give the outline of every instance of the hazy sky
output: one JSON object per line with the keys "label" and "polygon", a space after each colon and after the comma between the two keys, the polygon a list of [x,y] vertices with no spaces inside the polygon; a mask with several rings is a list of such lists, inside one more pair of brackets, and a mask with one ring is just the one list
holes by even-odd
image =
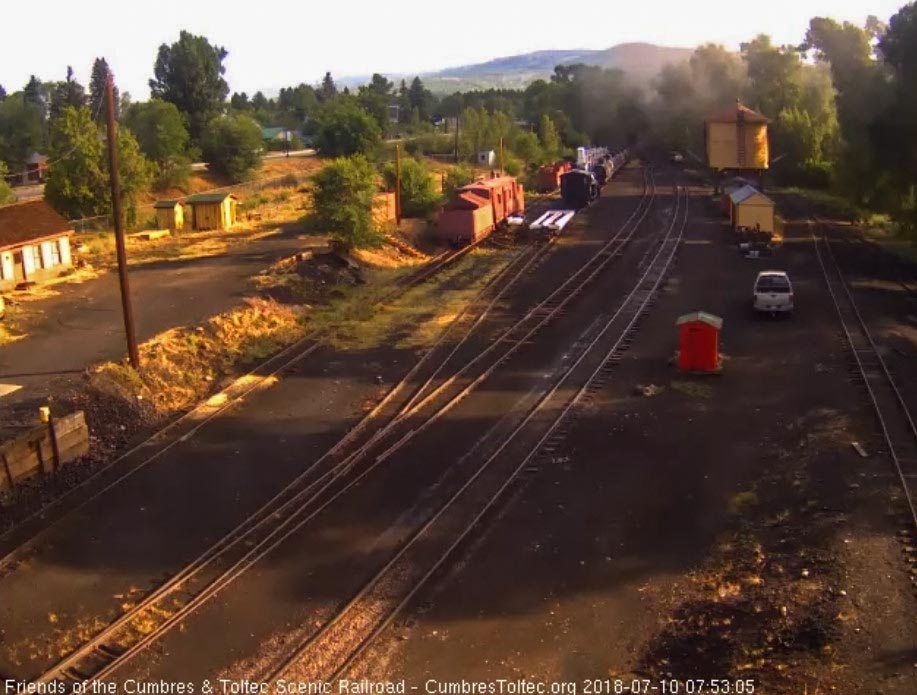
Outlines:
{"label": "hazy sky", "polygon": [[[44,80],[63,79],[69,63],[85,85],[94,56],[106,56],[120,88],[145,99],[158,45],[175,40],[181,28],[202,34],[229,51],[226,76],[232,91],[253,91],[318,80],[327,69],[339,76],[386,72],[421,72],[541,49],[606,48],[620,42],[641,41],[688,48],[710,40],[737,50],[739,43],[763,31],[780,43],[799,43],[812,16],[827,16],[861,23],[869,13],[887,20],[905,0],[772,0],[762,3],[716,0],[701,2],[674,0],[563,2],[556,0],[524,0],[494,5],[420,0],[390,0],[375,2],[345,0],[246,2],[227,0],[159,0],[154,3],[102,0],[21,0],[4,2],[0,48],[0,83],[10,92],[21,89],[32,72]],[[499,27],[486,24],[493,8],[499,8]]]}

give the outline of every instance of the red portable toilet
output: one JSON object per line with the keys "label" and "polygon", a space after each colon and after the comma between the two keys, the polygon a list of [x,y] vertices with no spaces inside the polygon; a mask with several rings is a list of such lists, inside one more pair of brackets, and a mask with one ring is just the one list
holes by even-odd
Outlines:
{"label": "red portable toilet", "polygon": [[699,311],[681,316],[676,323],[679,334],[679,368],[684,371],[701,372],[715,372],[719,370],[719,336],[723,322],[721,318],[703,311]]}

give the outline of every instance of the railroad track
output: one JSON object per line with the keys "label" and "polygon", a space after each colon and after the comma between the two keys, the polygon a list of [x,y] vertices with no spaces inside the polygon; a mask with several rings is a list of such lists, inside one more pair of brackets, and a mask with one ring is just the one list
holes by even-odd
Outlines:
{"label": "railroad track", "polygon": [[[177,445],[188,440],[208,423],[227,412],[262,388],[273,378],[292,368],[321,346],[321,333],[313,332],[267,359],[254,369],[238,379],[238,383],[249,383],[235,391],[225,403],[216,407],[203,403],[177,418],[143,440],[46,506],[29,516],[12,529],[0,534],[0,547],[6,546],[11,548],[0,556],[0,576],[12,566],[52,528],[63,521],[66,515],[77,511],[107,492],[141,469],[154,462]],[[418,271],[408,275],[390,292],[375,301],[375,305],[385,305],[397,300],[413,287],[427,281],[477,248],[485,239],[460,249],[443,252]],[[23,536],[22,531],[27,525],[45,519],[49,513],[61,508],[87,490],[91,486],[96,486],[95,490],[61,513],[61,517],[28,536]],[[140,454],[146,449],[154,450],[138,461],[129,463],[131,458]],[[509,264],[515,263],[520,255],[524,255],[530,250],[525,246]],[[162,441],[171,436],[170,440],[156,448]]]}
{"label": "railroad track", "polygon": [[864,385],[877,418],[886,448],[903,491],[912,532],[917,534],[917,509],[914,504],[917,493],[917,426],[899,387],[879,350],[863,317],[832,249],[830,236],[825,232],[822,224],[816,221],[817,233],[812,234],[817,258],[855,364],[856,373]]}
{"label": "railroad track", "polygon": [[[578,272],[484,350],[489,353],[495,345],[506,344],[497,359],[426,418],[422,425],[413,429],[405,427],[409,417],[425,406],[421,398],[451,359],[507,291],[550,248],[550,240],[539,246],[527,246],[496,276],[406,376],[354,429],[265,505],[181,571],[37,678],[37,682],[60,680],[72,682],[106,678],[143,651],[353,487],[381,463],[456,404],[523,343],[504,340],[522,324],[531,335],[551,317],[542,310],[549,305],[554,316],[619,252],[620,245],[632,237],[651,207],[656,192],[651,173],[646,172],[644,196],[632,215],[597,255]],[[459,340],[450,347],[447,337],[459,331]],[[423,369],[433,364],[433,371],[423,380]],[[388,420],[373,432],[371,425]],[[410,390],[411,382],[420,382],[420,387]],[[570,284],[577,277],[581,286]]]}
{"label": "railroad track", "polygon": [[[575,360],[487,460],[424,522],[354,596],[279,663],[258,676],[257,681],[270,684],[282,679],[315,682],[333,682],[345,675],[357,659],[373,643],[447,561],[485,517],[504,500],[521,474],[535,463],[540,455],[556,447],[561,428],[575,408],[588,396],[601,387],[627,347],[674,260],[688,217],[686,189],[676,188],[679,202],[663,239],[633,288]],[[572,398],[563,389],[570,381],[579,386]]]}

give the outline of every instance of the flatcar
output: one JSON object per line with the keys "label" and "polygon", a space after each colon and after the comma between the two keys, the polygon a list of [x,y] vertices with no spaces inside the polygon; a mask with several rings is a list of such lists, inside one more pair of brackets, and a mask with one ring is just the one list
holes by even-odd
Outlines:
{"label": "flatcar", "polygon": [[524,213],[525,206],[523,186],[513,176],[499,176],[491,178],[478,180],[456,190],[452,198],[440,212],[437,225],[438,236],[444,242],[455,245],[466,245],[477,241],[491,232],[499,225],[505,223],[510,216]]}
{"label": "flatcar", "polygon": [[565,205],[573,209],[585,207],[594,201],[599,196],[599,186],[594,175],[591,172],[575,169],[561,175],[561,195]]}

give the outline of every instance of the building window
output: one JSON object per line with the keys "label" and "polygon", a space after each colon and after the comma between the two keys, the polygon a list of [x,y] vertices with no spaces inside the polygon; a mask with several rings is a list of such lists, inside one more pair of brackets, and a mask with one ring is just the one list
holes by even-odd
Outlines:
{"label": "building window", "polygon": [[42,262],[40,246],[36,245],[28,247],[33,259],[33,267],[37,270],[42,268]]}
{"label": "building window", "polygon": [[51,265],[56,266],[61,264],[60,241],[52,241],[51,244]]}

